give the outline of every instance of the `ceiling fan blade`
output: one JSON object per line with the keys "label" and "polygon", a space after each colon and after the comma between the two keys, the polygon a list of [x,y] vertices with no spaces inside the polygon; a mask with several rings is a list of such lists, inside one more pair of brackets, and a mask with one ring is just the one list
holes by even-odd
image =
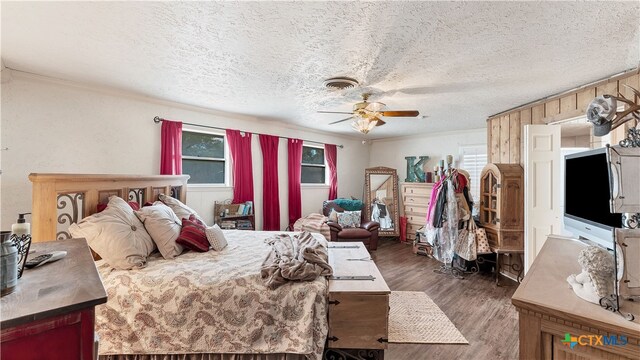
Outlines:
{"label": "ceiling fan blade", "polygon": [[386,124],[386,122],[380,119],[379,119],[376,125],[377,126],[381,126]]}
{"label": "ceiling fan blade", "polygon": [[343,119],[333,122],[332,122],[327,125],[331,125],[343,122],[349,120],[353,118],[353,116],[350,116],[350,117]]}
{"label": "ceiling fan blade", "polygon": [[415,110],[411,110],[413,111],[385,111],[381,112],[382,115],[386,117],[416,117],[419,115],[419,111]]}
{"label": "ceiling fan blade", "polygon": [[347,112],[331,111],[316,111],[319,113],[325,113],[342,114],[353,114],[353,112]]}

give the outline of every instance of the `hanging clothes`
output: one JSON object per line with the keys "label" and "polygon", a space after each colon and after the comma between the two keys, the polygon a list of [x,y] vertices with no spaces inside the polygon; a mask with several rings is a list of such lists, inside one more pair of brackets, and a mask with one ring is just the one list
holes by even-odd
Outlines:
{"label": "hanging clothes", "polygon": [[433,246],[433,257],[446,264],[451,264],[453,260],[455,246],[458,240],[460,225],[463,219],[461,218],[470,219],[471,205],[470,196],[468,191],[469,181],[463,172],[460,172],[456,169],[449,169],[447,175],[434,185],[431,193],[431,197],[427,212],[427,220],[425,228],[425,239]]}
{"label": "hanging clothes", "polygon": [[449,181],[444,181],[439,192],[436,203],[433,216],[433,223],[432,225],[436,228],[441,228],[444,220],[444,216],[446,200],[446,194],[448,190],[449,186]]}
{"label": "hanging clothes", "polygon": [[439,193],[441,189],[442,184],[442,180],[439,180],[439,181],[435,183],[432,189],[430,200],[427,211],[426,223],[432,223],[433,221],[433,211],[435,207]]}

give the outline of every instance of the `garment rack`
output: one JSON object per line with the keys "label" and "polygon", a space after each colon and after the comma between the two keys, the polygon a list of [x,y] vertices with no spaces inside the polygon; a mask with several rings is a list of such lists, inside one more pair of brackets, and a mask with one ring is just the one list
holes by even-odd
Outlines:
{"label": "garment rack", "polygon": [[[211,126],[192,123],[182,122],[183,124],[192,126],[222,130],[227,130],[226,128]],[[153,120],[156,124],[160,123],[163,121],[168,120],[166,119],[160,118],[159,116],[155,116]],[[325,145],[325,143],[310,140],[302,139],[298,139],[300,140],[309,143],[313,143],[318,144]],[[246,131],[240,131],[259,135],[265,135],[272,136],[274,135],[258,133]],[[335,145],[339,148],[344,148],[344,145]],[[290,139],[282,136],[278,136],[279,138],[284,139]]]}

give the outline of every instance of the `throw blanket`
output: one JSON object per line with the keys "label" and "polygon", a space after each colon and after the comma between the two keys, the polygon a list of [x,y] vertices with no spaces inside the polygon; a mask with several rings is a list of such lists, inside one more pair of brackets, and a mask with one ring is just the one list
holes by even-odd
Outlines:
{"label": "throw blanket", "polygon": [[323,235],[327,241],[330,241],[330,231],[329,227],[326,223],[328,219],[327,217],[321,214],[317,213],[311,213],[305,217],[298,219],[294,224],[293,230],[296,232],[300,232],[307,231],[313,233],[319,233]]}
{"label": "throw blanket", "polygon": [[327,248],[321,243],[309,232],[303,232],[298,235],[291,236],[287,234],[278,234],[271,238],[265,239],[265,243],[271,246],[271,250],[264,261],[261,270],[261,276],[268,288],[275,289],[283,285],[288,281],[311,281],[320,276],[328,276],[332,275],[332,269],[328,262],[328,255]]}

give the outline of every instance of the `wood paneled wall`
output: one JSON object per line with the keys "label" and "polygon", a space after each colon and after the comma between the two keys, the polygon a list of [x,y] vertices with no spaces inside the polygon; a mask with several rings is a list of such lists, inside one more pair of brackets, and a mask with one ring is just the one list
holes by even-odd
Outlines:
{"label": "wood paneled wall", "polygon": [[[575,91],[533,102],[514,109],[503,112],[487,119],[487,130],[488,162],[495,163],[519,163],[523,164],[524,160],[524,126],[528,124],[544,124],[577,117],[585,115],[587,107],[594,97],[606,94],[617,95],[618,91],[629,99],[633,99],[633,94],[624,84],[640,90],[640,68],[633,70],[579,89]],[[626,129],[632,126],[630,122],[612,132],[612,143],[616,143],[626,136]]]}

